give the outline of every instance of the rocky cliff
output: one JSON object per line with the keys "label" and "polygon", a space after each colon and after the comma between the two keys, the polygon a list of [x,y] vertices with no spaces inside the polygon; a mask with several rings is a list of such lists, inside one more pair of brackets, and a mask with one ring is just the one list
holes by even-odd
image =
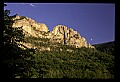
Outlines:
{"label": "rocky cliff", "polygon": [[13,26],[11,26],[15,28],[16,27],[22,27],[24,31],[25,35],[28,35],[31,36],[29,35],[33,36],[38,37],[42,36],[40,32],[39,34],[38,31],[48,32],[48,27],[43,23],[38,23],[33,20],[30,18],[24,16],[20,16],[16,15],[17,16],[13,16],[12,18],[14,21]]}
{"label": "rocky cliff", "polygon": [[56,42],[68,45],[73,45],[77,47],[75,48],[80,47],[87,47],[92,48],[94,47],[87,43],[87,42],[85,38],[81,36],[80,35],[76,30],[75,32],[72,28],[68,28],[67,26],[62,25],[58,25],[55,27],[54,28],[52,32],[53,34],[52,38],[52,42]]}
{"label": "rocky cliff", "polygon": [[[48,42],[55,45],[57,43],[62,44],[75,46],[77,48],[81,47],[94,48],[94,47],[87,43],[86,39],[80,35],[76,30],[75,32],[72,28],[68,28],[67,26],[62,25],[58,25],[53,28],[52,32],[49,31],[47,26],[43,23],[38,23],[32,19],[24,16],[13,15],[15,16],[12,16],[12,18],[14,21],[14,22],[12,26],[13,28],[22,27],[23,29],[23,33],[24,31],[25,37],[26,37],[30,36],[38,38],[46,38],[48,39],[47,43]],[[34,44],[26,43],[21,43],[23,44],[27,47],[32,48],[36,46]]]}

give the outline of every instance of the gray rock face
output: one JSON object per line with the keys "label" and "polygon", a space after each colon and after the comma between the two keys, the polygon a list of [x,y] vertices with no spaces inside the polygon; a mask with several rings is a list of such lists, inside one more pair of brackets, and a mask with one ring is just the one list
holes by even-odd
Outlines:
{"label": "gray rock face", "polygon": [[[58,25],[54,27],[52,32],[48,32],[48,27],[43,23],[38,23],[33,20],[32,19],[27,17],[21,16],[16,15],[16,16],[12,17],[12,19],[16,22],[14,22],[12,27],[14,28],[21,27],[22,25],[23,31],[25,34],[25,36],[32,36],[40,38],[46,38],[50,39],[49,42],[54,43],[59,43],[69,45],[73,45],[77,47],[75,48],[82,47],[94,48],[94,47],[87,43],[86,39],[84,37],[80,36],[80,35],[76,30],[75,32],[72,28],[68,28],[67,26],[62,25]],[[26,43],[26,46],[28,46],[31,44],[27,45]]]}

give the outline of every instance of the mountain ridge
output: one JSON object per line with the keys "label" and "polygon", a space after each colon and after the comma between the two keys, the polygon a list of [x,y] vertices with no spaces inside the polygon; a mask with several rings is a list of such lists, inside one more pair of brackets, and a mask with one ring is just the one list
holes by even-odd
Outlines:
{"label": "mountain ridge", "polygon": [[92,45],[99,51],[104,52],[111,55],[114,55],[114,49],[115,41],[111,41],[107,42],[96,44]]}
{"label": "mountain ridge", "polygon": [[59,43],[69,45],[75,46],[77,48],[83,47],[94,48],[94,46],[92,46],[88,43],[87,42],[85,38],[83,37],[76,31],[71,28],[66,27],[68,26],[62,25],[58,25],[54,27],[52,31],[49,31],[47,25],[43,23],[39,23],[32,19],[24,16],[14,15],[15,16],[11,16],[12,20],[14,20],[15,21],[12,26],[14,28],[18,27],[22,27],[23,29],[23,31],[26,37],[29,36],[31,36],[39,38],[46,38],[50,39],[49,41],[54,44]]}

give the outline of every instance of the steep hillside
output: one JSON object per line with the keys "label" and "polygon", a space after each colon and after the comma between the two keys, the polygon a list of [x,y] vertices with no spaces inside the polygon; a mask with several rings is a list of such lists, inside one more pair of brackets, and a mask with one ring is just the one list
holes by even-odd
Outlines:
{"label": "steep hillside", "polygon": [[114,56],[107,54],[103,52],[97,50],[93,48],[84,48],[86,47],[76,48],[75,46],[60,44],[59,43],[53,46],[54,45],[50,43],[49,44],[48,39],[42,38],[38,38],[30,36],[26,38],[26,42],[28,39],[29,43],[36,45],[34,57],[35,57],[35,65],[34,74],[30,77],[33,78],[73,78],[90,79],[107,79],[114,78]]}
{"label": "steep hillside", "polygon": [[114,57],[105,53],[98,51],[94,49],[86,48],[77,48],[69,46],[62,45],[58,47],[52,47],[52,50],[50,51],[42,51],[36,50],[35,55],[35,59],[36,63],[35,73],[32,77],[37,78],[73,78],[90,79],[107,79],[114,78]]}
{"label": "steep hillside", "polygon": [[98,50],[102,52],[104,52],[111,55],[114,55],[114,49],[115,41],[110,41],[112,42],[108,42],[99,44],[94,44],[93,46]]}

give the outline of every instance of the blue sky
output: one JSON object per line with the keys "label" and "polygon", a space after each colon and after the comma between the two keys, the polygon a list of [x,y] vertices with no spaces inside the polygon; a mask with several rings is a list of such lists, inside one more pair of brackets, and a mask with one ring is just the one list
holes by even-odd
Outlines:
{"label": "blue sky", "polygon": [[105,42],[112,41],[115,39],[115,4],[108,3],[5,3],[7,4],[7,8],[6,6],[5,9],[9,9],[11,10],[11,14],[9,15],[13,15],[17,13],[18,15],[22,16],[26,16],[33,19],[37,22],[41,23],[45,23],[48,27],[48,28],[51,32],[52,30],[56,25],[61,24],[66,26],[70,28],[73,28],[74,30],[79,32],[81,36],[85,37],[88,43],[93,44],[101,43]]}

